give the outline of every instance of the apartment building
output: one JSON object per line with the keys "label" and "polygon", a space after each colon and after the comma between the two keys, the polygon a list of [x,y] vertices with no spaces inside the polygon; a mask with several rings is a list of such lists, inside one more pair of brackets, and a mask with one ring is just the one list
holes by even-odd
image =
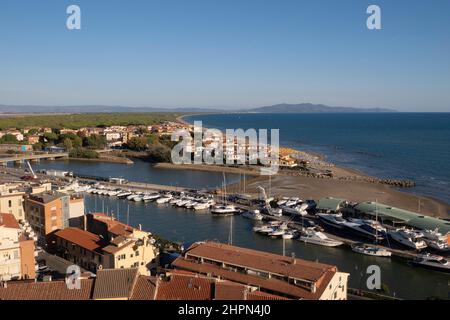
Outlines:
{"label": "apartment building", "polygon": [[36,194],[31,194],[26,198],[24,203],[26,219],[39,237],[45,237],[49,234],[59,229],[63,229],[69,226],[70,212],[70,196],[65,194],[51,191],[47,191]]}
{"label": "apartment building", "polygon": [[234,246],[213,242],[196,242],[184,254],[176,259],[172,264],[175,269],[188,271],[203,275],[207,275],[258,288],[262,292],[291,299],[326,300],[338,300],[347,299],[347,284],[349,274],[338,271],[336,266],[312,262]]}
{"label": "apartment building", "polygon": [[24,206],[24,198],[25,192],[20,192],[16,190],[11,189],[9,190],[5,190],[2,192],[0,192],[0,212],[12,214],[19,222],[25,219]]}
{"label": "apartment building", "polygon": [[87,214],[86,221],[87,230],[75,228],[68,228],[55,232],[53,242],[55,250],[57,254],[68,260],[73,262],[83,268],[95,272],[99,269],[108,268],[114,269],[137,268],[141,274],[149,274],[149,269],[156,267],[159,252],[155,245],[155,241],[150,233],[131,227],[105,215],[96,213],[98,214]]}
{"label": "apartment building", "polygon": [[0,280],[3,281],[25,279],[35,279],[35,251],[34,240],[30,237],[32,236],[24,231],[21,227],[14,216],[15,215],[0,213]]}

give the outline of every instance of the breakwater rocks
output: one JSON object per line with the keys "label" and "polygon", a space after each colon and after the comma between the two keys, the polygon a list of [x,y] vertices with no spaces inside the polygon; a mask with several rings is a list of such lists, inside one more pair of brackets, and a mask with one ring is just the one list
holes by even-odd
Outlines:
{"label": "breakwater rocks", "polygon": [[326,173],[318,172],[298,172],[293,175],[309,177],[325,179],[332,179],[344,181],[359,181],[371,183],[376,184],[381,184],[393,186],[401,188],[410,188],[415,187],[415,182],[410,180],[394,179],[382,179],[373,177],[353,175],[354,176],[338,176],[340,177],[335,176],[330,172],[324,172]]}
{"label": "breakwater rocks", "polygon": [[402,188],[410,188],[415,187],[415,182],[410,180],[392,179],[383,179],[371,177],[363,177],[365,176],[360,177],[356,176],[357,177],[350,176],[352,177],[340,177],[339,180],[354,180],[367,182],[377,184],[382,184],[389,185]]}

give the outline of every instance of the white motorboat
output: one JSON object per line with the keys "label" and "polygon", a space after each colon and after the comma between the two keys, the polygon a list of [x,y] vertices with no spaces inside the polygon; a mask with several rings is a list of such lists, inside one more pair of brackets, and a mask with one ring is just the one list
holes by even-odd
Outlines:
{"label": "white motorboat", "polygon": [[253,230],[254,232],[266,234],[271,232],[275,229],[274,228],[268,225],[264,225],[260,226],[257,226],[253,228]]}
{"label": "white motorboat", "polygon": [[421,250],[427,247],[427,245],[425,242],[422,238],[423,234],[414,230],[411,230],[404,228],[388,231],[389,236],[394,240],[406,246],[407,246],[416,250]]}
{"label": "white motorboat", "polygon": [[339,214],[323,213],[318,213],[317,215],[323,223],[329,226],[339,229],[344,229],[346,226],[347,221],[342,217],[342,214],[338,213]]}
{"label": "white motorboat", "polygon": [[293,231],[288,230],[290,231],[285,231],[283,235],[282,234],[282,238],[286,240],[293,239],[295,235],[295,232]]}
{"label": "white motorboat", "polygon": [[441,256],[428,254],[424,254],[422,255],[418,255],[412,262],[413,265],[421,266],[422,267],[433,270],[448,273],[450,273],[450,263],[448,260]]}
{"label": "white motorboat", "polygon": [[153,201],[159,198],[160,196],[160,194],[156,193],[151,193],[153,194],[148,194],[143,197],[143,201],[147,202],[149,201]]}
{"label": "white motorboat", "polygon": [[138,196],[137,194],[134,193],[130,194],[130,195],[126,197],[126,199],[131,201],[132,199]]}
{"label": "white motorboat", "polygon": [[313,228],[307,228],[303,230],[302,234],[299,238],[299,240],[308,243],[324,246],[331,247],[335,247],[343,244],[343,242],[329,238],[323,233],[319,231],[317,231]]}
{"label": "white motorboat", "polygon": [[384,257],[389,257],[393,254],[391,252],[383,248],[372,246],[365,244],[361,243],[357,243],[353,245],[352,246],[352,250],[355,252],[362,254],[371,256]]}
{"label": "white motorboat", "polygon": [[357,234],[365,237],[370,239],[374,239],[380,241],[386,238],[387,234],[387,230],[378,222],[374,220],[366,219],[360,219],[350,218],[348,222],[345,223],[345,226]]}
{"label": "white motorboat", "polygon": [[142,195],[138,195],[136,196],[131,199],[131,201],[138,202],[144,201],[143,200],[144,196]]}
{"label": "white motorboat", "polygon": [[307,213],[305,210],[301,209],[301,206],[289,207],[291,206],[283,205],[285,206],[280,206],[280,207],[285,214],[298,215],[304,216],[308,214]]}
{"label": "white motorboat", "polygon": [[157,199],[156,202],[158,204],[164,204],[169,202],[172,198],[172,196],[168,197],[170,196],[164,196],[162,197]]}
{"label": "white motorboat", "polygon": [[211,207],[214,203],[214,200],[208,200],[206,201],[201,201],[197,203],[197,204],[192,207],[195,210],[205,210],[211,208]]}
{"label": "white motorboat", "polygon": [[282,229],[273,229],[272,231],[268,233],[268,236],[273,237],[279,237],[283,236],[283,235],[286,231]]}
{"label": "white motorboat", "polygon": [[259,210],[253,210],[242,213],[242,216],[249,219],[259,221],[263,220],[263,216],[260,212]]}
{"label": "white motorboat", "polygon": [[422,232],[424,236],[423,239],[430,248],[443,252],[447,252],[450,251],[450,247],[448,243],[448,235],[444,235],[438,231],[437,227],[435,230],[425,230]]}
{"label": "white motorboat", "polygon": [[133,194],[130,192],[123,192],[118,194],[117,193],[117,198],[122,199],[123,199]]}
{"label": "white motorboat", "polygon": [[219,215],[224,215],[233,214],[237,212],[238,211],[235,206],[231,205],[216,205],[212,207],[211,212],[212,214]]}

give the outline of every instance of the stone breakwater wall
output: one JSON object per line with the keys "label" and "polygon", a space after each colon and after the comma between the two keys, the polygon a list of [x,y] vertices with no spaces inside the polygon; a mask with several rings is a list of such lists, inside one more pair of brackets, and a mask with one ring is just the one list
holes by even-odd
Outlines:
{"label": "stone breakwater wall", "polygon": [[332,175],[328,174],[319,173],[303,172],[298,172],[293,175],[325,179],[332,179],[344,181],[359,181],[377,184],[381,184],[404,188],[411,188],[416,186],[415,182],[410,180],[394,179],[384,179],[372,177],[364,176],[352,176],[336,177]]}

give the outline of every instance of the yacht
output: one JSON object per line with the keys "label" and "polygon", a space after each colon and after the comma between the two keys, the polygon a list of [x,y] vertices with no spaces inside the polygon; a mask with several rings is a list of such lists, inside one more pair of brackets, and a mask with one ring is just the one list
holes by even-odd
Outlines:
{"label": "yacht", "polygon": [[373,239],[380,241],[386,238],[387,232],[386,228],[385,228],[378,222],[373,220],[367,219],[358,219],[350,218],[348,223],[346,223],[346,227],[358,234],[368,238]]}
{"label": "yacht", "polygon": [[149,201],[153,201],[159,198],[160,196],[160,194],[156,193],[151,193],[153,194],[148,194],[143,197],[143,201],[147,202]]}
{"label": "yacht", "polygon": [[393,254],[391,252],[383,248],[376,247],[361,243],[357,243],[353,245],[352,246],[352,250],[355,252],[362,254],[371,256],[384,257],[389,257]]}
{"label": "yacht", "polygon": [[282,229],[278,228],[275,228],[277,229],[273,229],[270,233],[269,231],[268,236],[273,237],[279,237],[283,236],[286,231]]}
{"label": "yacht", "polygon": [[143,200],[144,196],[142,195],[137,195],[131,199],[131,201],[138,202],[144,201]]}
{"label": "yacht", "polygon": [[216,205],[211,209],[211,213],[217,215],[231,215],[237,212],[238,210],[232,205]]}
{"label": "yacht", "polygon": [[271,232],[275,229],[269,225],[263,225],[261,226],[255,226],[253,229],[254,232],[266,234]]}
{"label": "yacht", "polygon": [[420,266],[429,269],[443,272],[448,273],[450,273],[450,262],[442,256],[426,254],[422,254],[424,255],[418,255],[411,263],[414,265]]}
{"label": "yacht", "polygon": [[263,216],[260,212],[259,210],[252,210],[243,213],[242,216],[249,219],[254,220],[260,221],[263,220]]}
{"label": "yacht", "polygon": [[423,239],[430,248],[434,249],[439,251],[446,252],[450,251],[450,247],[448,243],[448,235],[443,235],[443,234],[439,232],[438,228],[434,229],[436,230],[425,230],[422,232],[424,236]]}
{"label": "yacht", "polygon": [[295,231],[289,230],[287,232],[286,230],[282,236],[283,239],[288,240],[293,239],[295,235]]}
{"label": "yacht", "polygon": [[195,210],[205,210],[210,208],[211,207],[211,203],[207,201],[201,201],[203,202],[199,202],[192,207]]}
{"label": "yacht", "polygon": [[317,215],[323,223],[329,226],[339,229],[344,229],[346,226],[347,221],[343,218],[341,213],[336,214],[326,213],[318,213]]}
{"label": "yacht", "polygon": [[126,199],[131,201],[132,199],[138,196],[137,194],[134,193],[130,194],[130,195],[126,197]]}
{"label": "yacht", "polygon": [[330,247],[335,247],[343,244],[343,242],[336,240],[334,240],[328,237],[323,233],[319,231],[317,231],[313,228],[307,228],[303,230],[302,234],[298,239],[303,242]]}
{"label": "yacht", "polygon": [[133,193],[129,192],[122,192],[118,194],[117,193],[117,198],[119,199],[123,199],[131,195]]}
{"label": "yacht", "polygon": [[165,195],[161,197],[156,200],[156,203],[161,204],[167,203],[171,200],[173,196],[169,194],[170,195]]}
{"label": "yacht", "polygon": [[280,206],[280,207],[284,213],[294,215],[299,215],[303,216],[307,215],[307,213],[303,208],[302,210],[302,206],[298,205],[300,206],[291,207],[286,205],[282,206]]}
{"label": "yacht", "polygon": [[422,233],[404,228],[400,228],[400,229],[393,230],[388,232],[389,236],[394,240],[404,245],[414,249],[417,250],[421,250],[427,247],[427,245],[423,239],[422,240],[423,235]]}

